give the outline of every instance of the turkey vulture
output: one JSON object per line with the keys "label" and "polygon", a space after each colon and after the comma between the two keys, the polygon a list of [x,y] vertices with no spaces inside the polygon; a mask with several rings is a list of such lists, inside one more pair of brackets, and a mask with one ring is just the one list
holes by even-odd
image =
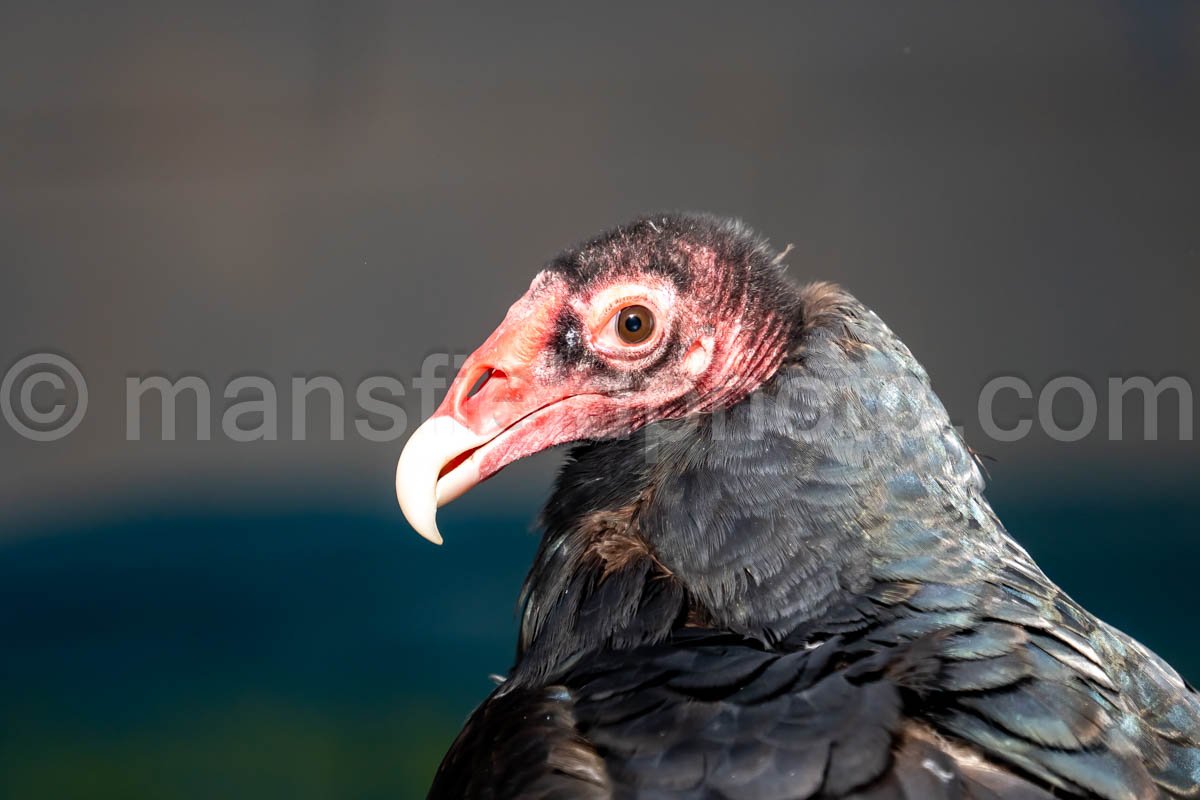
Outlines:
{"label": "turkey vulture", "polygon": [[834,284],[794,286],[784,277],[779,254],[741,224],[701,215],[654,215],[605,233],[553,259],[459,372],[439,410],[412,435],[398,462],[397,493],[405,516],[421,535],[440,543],[434,511],[515,460],[560,443],[576,442],[542,516],[543,540],[524,586],[517,658],[507,677],[471,716],[438,769],[431,798],[719,798],[765,800],[812,798],[1200,798],[1200,699],[1172,668],[1140,644],[1090,615],[1053,584],[1005,530],[984,497],[981,472],[912,354],[877,316]]}

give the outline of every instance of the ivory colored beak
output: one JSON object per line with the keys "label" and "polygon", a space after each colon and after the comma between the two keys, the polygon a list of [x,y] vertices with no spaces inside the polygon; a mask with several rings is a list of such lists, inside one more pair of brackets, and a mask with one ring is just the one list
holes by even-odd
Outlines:
{"label": "ivory colored beak", "polygon": [[[437,508],[455,499],[479,482],[479,469],[472,452],[495,437],[476,434],[450,416],[435,414],[423,423],[410,437],[399,458],[396,475],[396,493],[401,508],[410,525],[425,539],[440,545],[443,541],[436,523]],[[466,453],[472,454],[443,475],[442,470],[452,461]]]}

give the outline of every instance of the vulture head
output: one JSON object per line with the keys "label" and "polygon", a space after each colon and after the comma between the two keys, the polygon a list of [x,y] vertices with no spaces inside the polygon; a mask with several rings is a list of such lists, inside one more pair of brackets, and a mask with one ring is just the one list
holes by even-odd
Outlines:
{"label": "vulture head", "polygon": [[538,274],[492,335],[466,360],[437,412],[412,435],[400,458],[396,476],[398,500],[409,522],[425,538],[441,544],[435,510],[516,460],[561,443],[624,438],[649,423],[718,411],[736,404],[775,373],[786,354],[796,321],[797,292],[782,276],[778,260],[763,241],[737,223],[702,216],[658,215],[615,229],[559,256]]}
{"label": "vulture head", "polygon": [[596,645],[656,640],[681,626],[706,625],[777,643],[911,555],[912,541],[887,532],[896,519],[926,520],[968,501],[983,479],[916,360],[878,317],[831,283],[796,287],[783,276],[780,256],[743,225],[705,215],[654,215],[613,230],[561,255],[542,270],[488,340],[466,360],[440,408],[413,434],[400,457],[396,476],[399,503],[415,530],[440,543],[435,510],[517,459],[561,443],[576,442],[542,515],[543,539],[523,592],[522,663],[541,676]]}

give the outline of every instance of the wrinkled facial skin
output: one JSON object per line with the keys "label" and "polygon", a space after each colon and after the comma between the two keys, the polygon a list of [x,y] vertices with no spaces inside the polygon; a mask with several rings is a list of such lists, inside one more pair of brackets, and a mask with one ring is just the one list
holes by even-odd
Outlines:
{"label": "wrinkled facial skin", "polygon": [[[693,230],[666,231],[645,220],[559,257],[537,276],[491,336],[467,359],[438,411],[410,438],[397,469],[397,493],[409,521],[426,537],[438,542],[434,510],[515,460],[560,443],[626,436],[649,422],[705,412],[736,402],[777,369],[787,336],[788,322],[778,310],[779,287],[762,245],[746,246],[744,239],[697,236]],[[621,311],[637,307],[638,334],[620,330]]]}
{"label": "wrinkled facial skin", "polygon": [[[514,306],[503,326],[526,328],[530,336],[517,360],[524,360],[529,380],[538,387],[555,387],[565,395],[588,397],[586,412],[556,421],[564,441],[626,434],[647,421],[698,404],[697,391],[713,355],[713,324],[701,316],[690,295],[680,293],[674,282],[649,273],[633,273],[610,285],[573,287],[559,272],[541,272],[532,290]],[[622,310],[638,306],[649,310],[652,330],[644,341],[631,343],[623,339],[617,323]],[[495,396],[484,385],[484,402]]]}

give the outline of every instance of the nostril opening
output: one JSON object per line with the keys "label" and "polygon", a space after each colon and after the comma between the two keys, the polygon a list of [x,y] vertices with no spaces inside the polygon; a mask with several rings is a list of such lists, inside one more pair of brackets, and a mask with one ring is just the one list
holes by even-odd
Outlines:
{"label": "nostril opening", "polygon": [[486,368],[480,375],[467,394],[467,399],[470,399],[480,392],[490,379],[494,377],[500,378],[504,377],[502,372],[494,368]]}
{"label": "nostril opening", "polygon": [[467,394],[467,398],[469,399],[473,397],[482,389],[483,385],[487,382],[491,375],[492,371],[490,368],[482,372]]}

